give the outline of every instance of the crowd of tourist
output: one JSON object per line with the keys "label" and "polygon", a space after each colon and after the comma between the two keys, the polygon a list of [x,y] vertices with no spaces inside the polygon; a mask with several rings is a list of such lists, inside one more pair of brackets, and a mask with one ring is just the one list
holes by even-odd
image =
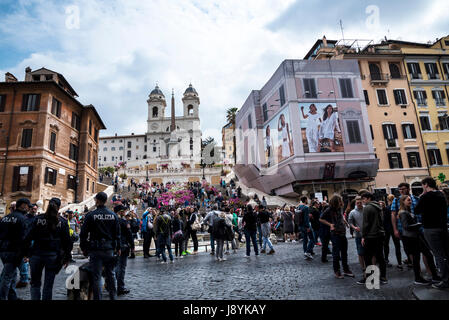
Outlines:
{"label": "crowd of tourist", "polygon": [[[399,270],[414,269],[414,284],[443,289],[449,288],[449,254],[448,221],[449,188],[438,189],[434,179],[428,177],[422,181],[423,193],[418,197],[410,194],[410,187],[406,182],[399,185],[400,196],[389,195],[385,201],[375,201],[375,195],[364,189],[345,208],[342,196],[334,195],[327,201],[302,197],[298,206],[289,205],[279,206],[268,205],[265,197],[242,198],[242,190],[232,180],[228,183],[222,181],[217,189],[206,183],[194,182],[183,184],[139,184],[133,181],[128,184],[129,192],[134,188],[132,199],[114,193],[110,203],[115,215],[107,207],[107,197],[103,192],[96,195],[96,210],[90,212],[86,206],[83,213],[68,211],[58,215],[60,200],[53,197],[46,211],[42,211],[42,203],[32,204],[26,198],[11,204],[10,213],[0,221],[0,256],[4,265],[0,280],[0,299],[18,299],[14,288],[26,286],[29,281],[29,263],[31,271],[31,299],[40,299],[42,271],[46,270],[42,299],[51,299],[54,278],[61,268],[74,261],[71,255],[73,243],[79,242],[85,256],[89,255],[92,261],[104,261],[95,266],[94,298],[101,299],[101,293],[99,289],[101,265],[104,265],[106,282],[111,298],[129,292],[124,283],[127,258],[136,259],[135,245],[139,239],[143,239],[143,259],[154,257],[162,263],[174,263],[176,259],[197,255],[199,251],[198,233],[210,233],[209,250],[218,262],[226,261],[226,254],[238,254],[241,242],[246,245],[245,256],[275,253],[274,245],[279,241],[294,243],[302,242],[303,258],[311,263],[319,254],[321,263],[328,263],[328,256],[332,256],[332,269],[336,278],[355,277],[348,263],[348,231],[355,243],[361,276],[357,283],[365,285],[367,266],[378,265],[380,272],[380,283],[387,284],[388,268],[393,267],[390,258],[390,246],[393,241],[396,266]],[[119,243],[96,250],[87,242],[102,237]],[[112,263],[99,256],[102,250],[109,250],[119,257]],[[429,277],[425,277],[421,269],[421,255]],[[16,283],[16,271],[20,270],[20,280]],[[149,251],[154,246],[154,255]]]}

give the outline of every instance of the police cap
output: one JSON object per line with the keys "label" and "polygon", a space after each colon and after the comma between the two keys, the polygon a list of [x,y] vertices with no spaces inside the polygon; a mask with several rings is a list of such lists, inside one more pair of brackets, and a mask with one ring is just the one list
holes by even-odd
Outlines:
{"label": "police cap", "polygon": [[17,200],[16,204],[16,208],[19,208],[23,203],[24,205],[24,203],[28,205],[29,208],[31,204],[29,199],[25,198],[20,198],[22,199]]}
{"label": "police cap", "polygon": [[104,203],[106,202],[108,197],[107,198],[107,194],[103,192],[100,192],[94,197],[98,200]]}

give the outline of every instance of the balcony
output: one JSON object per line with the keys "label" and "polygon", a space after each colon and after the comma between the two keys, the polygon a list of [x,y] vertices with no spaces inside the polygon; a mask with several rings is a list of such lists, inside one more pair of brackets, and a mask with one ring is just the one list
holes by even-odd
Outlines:
{"label": "balcony", "polygon": [[414,80],[418,80],[422,79],[422,74],[420,73],[412,73],[411,75],[411,79]]}
{"label": "balcony", "polygon": [[427,74],[429,80],[440,80],[441,78],[439,74],[437,73],[433,74]]}
{"label": "balcony", "polygon": [[390,79],[389,74],[375,73],[371,74],[370,75],[370,83],[373,84],[384,84],[388,83]]}
{"label": "balcony", "polygon": [[437,98],[435,99],[436,105],[437,106],[445,106],[446,104],[445,105],[445,100],[441,98]]}
{"label": "balcony", "polygon": [[418,98],[417,101],[417,105],[420,106],[427,106],[427,99],[422,98]]}
{"label": "balcony", "polygon": [[403,80],[407,79],[407,76],[406,75],[398,74],[390,74],[390,79],[393,80]]}

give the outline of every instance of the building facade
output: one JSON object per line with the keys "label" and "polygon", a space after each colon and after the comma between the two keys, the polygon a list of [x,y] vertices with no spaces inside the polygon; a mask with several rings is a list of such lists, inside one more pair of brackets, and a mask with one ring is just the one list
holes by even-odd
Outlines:
{"label": "building facade", "polygon": [[222,140],[223,148],[222,146],[223,154],[223,163],[232,165],[235,164],[235,125],[231,123],[227,123],[222,129]]}
{"label": "building facade", "polygon": [[236,143],[237,161],[235,171],[240,180],[246,185],[266,192],[284,196],[297,196],[304,193],[315,197],[319,192],[324,198],[336,193],[349,194],[367,186],[376,176],[378,165],[374,152],[358,64],[356,60],[333,60],[327,61],[285,60],[261,90],[253,90],[236,116]]}
{"label": "building facade", "polygon": [[34,71],[27,67],[24,81],[19,81],[12,74],[6,73],[5,82],[0,82],[0,164],[1,199],[4,206],[22,197],[27,197],[33,202],[43,200],[45,206],[52,197],[59,197],[64,205],[82,201],[95,193],[97,188],[97,164],[99,131],[106,128],[93,105],[84,106],[76,99],[77,94],[61,74],[44,68]]}
{"label": "building facade", "polygon": [[344,59],[357,59],[360,71],[364,96],[367,107],[371,138],[373,139],[374,151],[379,161],[379,169],[375,180],[371,186],[376,193],[384,195],[391,193],[398,194],[397,185],[402,182],[406,182],[412,185],[413,192],[417,195],[421,194],[422,190],[420,181],[429,174],[416,111],[414,106],[412,92],[409,88],[407,77],[407,72],[403,57],[398,47],[391,44],[385,44],[375,45],[371,43],[363,44],[363,48],[358,47],[358,40],[341,42],[334,40],[328,40],[324,38],[316,42],[305,58],[309,60]]}
{"label": "building facade", "polygon": [[199,112],[200,100],[197,91],[190,84],[183,94],[183,116],[175,117],[175,101],[173,93],[171,100],[171,115],[166,117],[166,98],[158,86],[151,92],[147,101],[148,108],[147,129],[146,134],[100,137],[99,161],[101,167],[113,166],[121,162],[126,162],[128,167],[143,167],[147,166],[152,169],[157,169],[162,167],[179,168],[188,167],[193,168],[201,162],[201,135]]}

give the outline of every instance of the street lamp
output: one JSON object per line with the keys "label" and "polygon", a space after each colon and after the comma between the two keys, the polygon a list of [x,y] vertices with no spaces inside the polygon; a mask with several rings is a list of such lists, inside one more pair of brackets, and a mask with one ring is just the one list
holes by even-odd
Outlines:
{"label": "street lamp", "polygon": [[148,161],[146,161],[146,181],[148,182],[149,181],[148,170]]}

